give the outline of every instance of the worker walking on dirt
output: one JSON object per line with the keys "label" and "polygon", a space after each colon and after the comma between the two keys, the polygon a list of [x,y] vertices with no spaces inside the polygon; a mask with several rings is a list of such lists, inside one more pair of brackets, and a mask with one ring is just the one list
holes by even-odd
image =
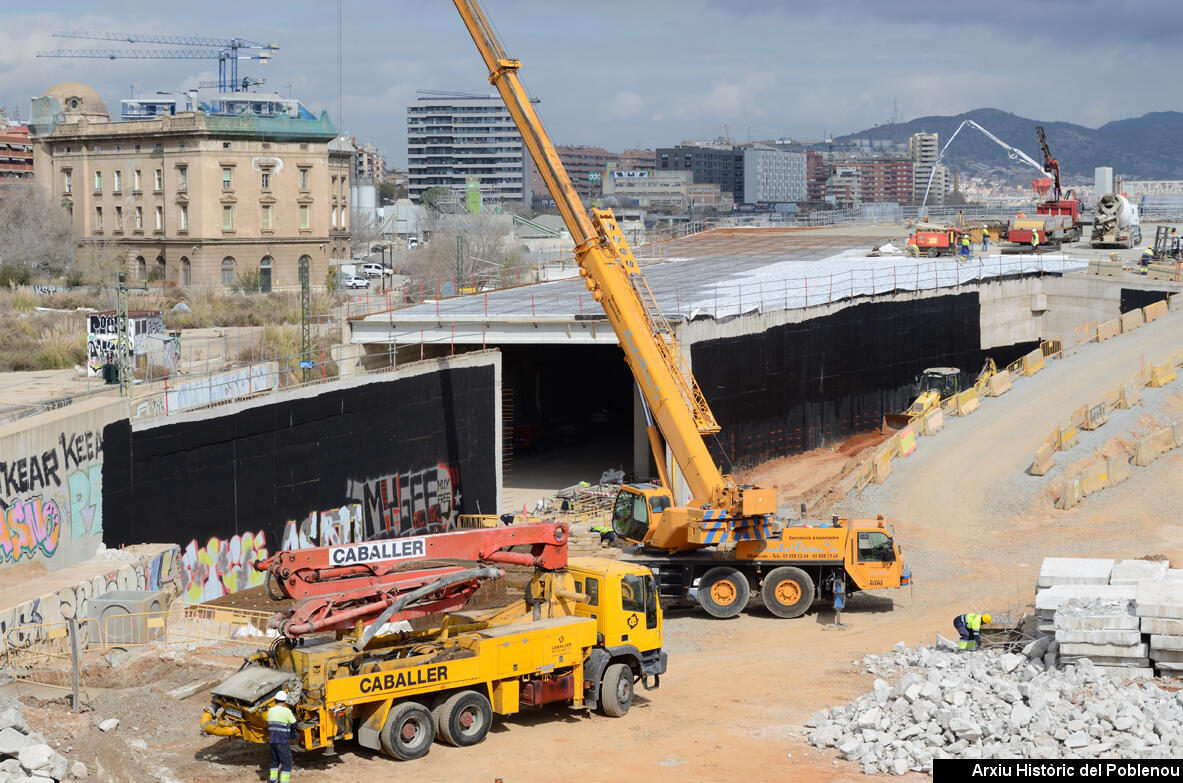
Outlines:
{"label": "worker walking on dirt", "polygon": [[971,248],[971,240],[969,234],[967,233],[961,235],[960,242],[960,256],[967,258],[970,256]]}
{"label": "worker walking on dirt", "polygon": [[983,225],[982,230],[982,246],[981,248],[983,252],[988,251],[988,245],[989,235],[987,227]]}
{"label": "worker walking on dirt", "polygon": [[270,782],[288,783],[291,777],[292,757],[290,744],[291,738],[291,726],[297,722],[292,710],[287,706],[288,694],[281,690],[276,695],[277,703],[266,712],[269,731],[269,741],[271,753]]}
{"label": "worker walking on dirt", "polygon": [[953,624],[959,635],[958,649],[963,650],[976,650],[980,644],[980,625],[991,623],[992,617],[988,614],[964,613],[954,618]]}

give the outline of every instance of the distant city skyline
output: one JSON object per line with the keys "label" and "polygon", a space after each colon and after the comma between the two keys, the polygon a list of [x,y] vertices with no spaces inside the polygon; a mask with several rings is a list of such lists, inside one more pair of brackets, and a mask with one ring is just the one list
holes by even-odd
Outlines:
{"label": "distant city skyline", "polygon": [[[556,143],[601,146],[611,150],[675,145],[683,139],[723,137],[725,123],[732,140],[843,135],[888,122],[896,110],[902,120],[991,106],[1042,121],[1065,121],[1096,127],[1110,121],[1181,108],[1182,100],[1166,87],[1183,5],[1165,0],[1133,0],[1118,11],[1111,3],[1084,0],[1031,3],[997,0],[986,15],[975,5],[960,18],[954,4],[928,0],[901,2],[854,0],[837,8],[759,0],[669,2],[487,0],[483,4],[510,54],[524,61],[522,74]],[[164,8],[126,0],[112,0],[95,13],[93,4],[64,0],[39,5],[33,13],[0,13],[0,106],[27,120],[30,100],[58,81],[81,81],[98,91],[115,117],[121,97],[182,89],[217,78],[216,60],[104,60],[35,58],[38,50],[62,48],[134,48],[126,44],[49,37],[55,31],[75,30],[239,37],[280,46],[270,65],[242,61],[239,74],[267,78],[263,89],[293,95],[315,111],[328,110],[336,124],[336,4],[306,0],[233,3],[222,0]],[[343,133],[377,145],[392,167],[406,167],[406,107],[422,89],[493,92],[475,48],[451,3],[416,4],[344,0]]]}

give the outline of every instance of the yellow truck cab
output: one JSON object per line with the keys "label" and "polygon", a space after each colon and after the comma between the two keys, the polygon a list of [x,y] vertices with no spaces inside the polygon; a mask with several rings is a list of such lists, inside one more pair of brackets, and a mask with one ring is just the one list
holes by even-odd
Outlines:
{"label": "yellow truck cab", "polygon": [[[745,608],[753,591],[758,591],[765,607],[777,617],[792,618],[806,613],[819,598],[831,598],[839,582],[847,595],[860,590],[899,587],[910,584],[911,576],[892,533],[882,519],[845,519],[834,517],[830,521],[813,520],[794,523],[765,538],[737,541],[733,550],[721,551],[708,550],[668,553],[640,547],[626,547],[623,562],[644,566],[653,572],[661,599],[696,602],[710,615],[721,618],[734,616]],[[650,527],[663,525],[663,515],[673,506],[669,493],[660,486],[648,483],[622,486],[613,507],[613,527],[617,535],[634,542],[643,542]]]}
{"label": "yellow truck cab", "polygon": [[293,747],[303,750],[330,747],[337,741],[349,739],[403,761],[425,756],[435,739],[457,746],[475,745],[485,738],[495,714],[508,715],[556,702],[620,717],[629,712],[636,682],[646,689],[658,688],[668,660],[662,648],[663,619],[655,580],[647,568],[599,558],[570,558],[567,570],[534,577],[523,599],[507,607],[449,613],[438,626],[376,637],[360,652],[349,635],[311,637],[292,644],[281,637],[267,649],[252,654],[239,672],[212,690],[213,700],[202,716],[202,730],[208,734],[239,737],[250,742],[267,742],[266,712],[281,689],[300,696],[293,707],[298,720],[293,732]]}

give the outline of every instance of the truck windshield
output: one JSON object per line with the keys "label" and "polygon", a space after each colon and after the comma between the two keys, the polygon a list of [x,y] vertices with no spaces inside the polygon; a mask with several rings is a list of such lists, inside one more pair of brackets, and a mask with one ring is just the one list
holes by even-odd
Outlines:
{"label": "truck windshield", "polygon": [[885,533],[877,531],[859,531],[858,536],[858,560],[865,561],[890,562],[895,560],[895,553],[892,545],[892,541]]}

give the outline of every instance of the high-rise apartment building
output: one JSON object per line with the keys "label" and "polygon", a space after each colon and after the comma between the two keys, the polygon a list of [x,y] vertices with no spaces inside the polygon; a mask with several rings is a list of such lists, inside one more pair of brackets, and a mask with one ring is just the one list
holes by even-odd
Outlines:
{"label": "high-rise apartment building", "polygon": [[360,143],[354,138],[350,140],[355,147],[354,160],[354,181],[360,184],[374,184],[384,181],[386,174],[386,155],[371,143]]}
{"label": "high-rise apartment building", "polygon": [[298,266],[306,260],[315,286],[324,281],[330,257],[349,257],[348,200],[353,148],[347,139],[338,138],[326,114],[315,120],[286,117],[216,116],[197,111],[124,122],[110,122],[105,104],[93,89],[73,82],[55,86],[33,102],[34,176],[66,209],[82,242],[114,245],[124,253],[132,278],[176,285],[230,288],[248,280],[264,289],[300,287]]}
{"label": "high-rise apartment building", "polygon": [[719,185],[720,191],[731,193],[738,201],[744,197],[744,152],[742,148],[727,146],[683,146],[671,148],[659,148],[656,152],[656,171],[676,170],[691,171],[694,183],[702,184],[711,183]]}
{"label": "high-rise apartment building", "polygon": [[[915,204],[921,204],[927,188],[929,190],[927,204],[937,206],[943,205],[945,197],[947,172],[942,164],[937,163],[939,152],[939,134],[919,132],[909,138],[909,154],[912,164],[912,199]],[[929,186],[931,176],[931,189]]]}
{"label": "high-rise apartment building", "polygon": [[747,204],[770,203],[794,203],[807,200],[806,157],[804,152],[758,146],[743,148],[744,191],[742,201]]}
{"label": "high-rise apartment building", "polygon": [[0,182],[19,180],[31,180],[34,174],[33,155],[33,147],[28,127],[8,120],[0,111]]}
{"label": "high-rise apartment building", "polygon": [[911,204],[913,199],[913,165],[911,161],[903,158],[852,158],[834,164],[855,171],[859,181],[858,193],[860,202]]}
{"label": "high-rise apartment building", "polygon": [[[619,155],[601,148],[578,145],[556,145],[555,149],[567,173],[580,197],[587,200],[598,198],[602,193],[602,181],[605,173],[611,169],[619,169]],[[531,182],[532,192],[539,196],[548,196],[548,190],[537,167],[531,162]]]}
{"label": "high-rise apartment building", "polygon": [[410,198],[417,203],[426,190],[439,185],[464,195],[472,178],[478,180],[480,193],[484,199],[531,202],[529,156],[510,114],[499,95],[485,97],[442,97],[424,96],[407,106],[408,168]]}

